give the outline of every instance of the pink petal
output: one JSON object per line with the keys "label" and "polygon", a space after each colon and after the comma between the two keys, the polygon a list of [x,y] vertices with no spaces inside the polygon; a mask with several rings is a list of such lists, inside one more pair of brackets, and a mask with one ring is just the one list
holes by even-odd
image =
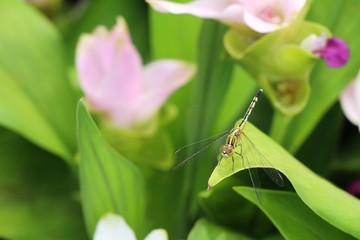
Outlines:
{"label": "pink petal", "polygon": [[135,98],[139,94],[140,88],[140,77],[142,63],[139,55],[136,49],[133,45],[124,20],[120,17],[111,32],[103,27],[98,27],[93,34],[87,34],[81,37],[77,48],[76,57],[76,65],[81,85],[88,100],[95,109],[102,111],[106,111],[113,108],[118,108]]}
{"label": "pink petal", "polygon": [[284,19],[292,20],[304,7],[306,4],[306,0],[281,0],[280,2],[282,10],[284,17]]}
{"label": "pink petal", "polygon": [[246,3],[244,15],[244,21],[247,26],[256,31],[260,33],[267,33],[275,31],[283,27],[287,26],[293,21],[304,6],[306,2],[305,0],[274,0],[252,1],[245,1]]}
{"label": "pink petal", "polygon": [[130,128],[135,124],[140,122],[138,118],[138,112],[141,111],[141,104],[137,101],[140,101],[137,99],[133,102],[127,102],[129,106],[122,106],[119,108],[115,108],[110,111],[109,111],[108,115],[112,122],[116,125],[120,127],[126,128]]}
{"label": "pink petal", "polygon": [[145,122],[150,117],[162,106],[172,92],[190,80],[195,71],[194,66],[180,61],[172,60],[160,60],[151,63],[144,67],[142,78],[142,88],[141,90],[142,94],[139,99],[134,102],[136,103],[120,109],[115,109],[111,113],[111,117],[114,122],[124,127],[128,127]]}
{"label": "pink petal", "polygon": [[360,128],[360,72],[359,72],[356,80],[351,82],[343,91],[340,96],[340,104],[342,108],[347,119],[355,125],[358,125]]}
{"label": "pink petal", "polygon": [[280,26],[281,25],[268,22],[265,21],[257,17],[251,13],[249,12],[245,12],[244,15],[244,21],[247,26],[257,32],[262,33],[267,33],[272,32],[280,28]]}
{"label": "pink petal", "polygon": [[304,6],[306,2],[305,0],[264,0],[260,1],[242,0],[199,0],[183,4],[160,0],[146,0],[154,9],[160,12],[178,14],[191,14],[198,17],[215,19],[231,25],[235,24],[245,24],[255,31],[262,33],[271,32],[288,25],[294,19]]}
{"label": "pink petal", "polygon": [[173,60],[160,60],[151,63],[146,66],[143,73],[144,85],[143,93],[144,92],[142,99],[141,111],[138,112],[138,119],[145,119],[156,112],[163,104],[172,93],[174,91],[189,81],[196,71],[194,66],[184,62]]}
{"label": "pink petal", "polygon": [[226,22],[242,23],[242,16],[243,8],[240,2],[232,0],[199,0],[183,4],[168,1],[156,0],[146,0],[154,9],[160,12],[178,14],[190,14],[202,18],[218,19],[218,20]]}

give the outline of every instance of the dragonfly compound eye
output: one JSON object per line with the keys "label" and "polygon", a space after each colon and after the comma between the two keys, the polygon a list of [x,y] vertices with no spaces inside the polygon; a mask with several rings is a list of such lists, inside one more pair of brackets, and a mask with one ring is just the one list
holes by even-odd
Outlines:
{"label": "dragonfly compound eye", "polygon": [[222,145],[220,149],[220,151],[223,157],[228,157],[232,155],[233,151],[234,150],[230,147],[226,145]]}

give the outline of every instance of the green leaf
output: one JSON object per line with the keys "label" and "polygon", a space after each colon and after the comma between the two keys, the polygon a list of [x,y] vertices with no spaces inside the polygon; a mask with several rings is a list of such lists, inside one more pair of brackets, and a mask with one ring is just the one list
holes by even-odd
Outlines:
{"label": "green leaf", "polygon": [[[257,149],[270,163],[272,167],[280,171],[289,179],[298,195],[308,207],[325,220],[345,232],[359,238],[360,232],[357,222],[360,217],[360,202],[354,197],[342,190],[338,188],[331,183],[317,175],[292,156],[278,144],[257,129],[248,122],[244,131]],[[239,171],[244,170],[244,167],[239,158],[235,160],[234,171],[232,171],[232,161],[229,159],[223,159],[220,165],[215,168],[209,180],[209,186],[212,187],[225,178]],[[250,167],[265,167],[267,166],[256,164],[250,161]],[[247,149],[243,149],[245,155]],[[253,161],[256,159],[249,159]]]}
{"label": "green leaf", "polygon": [[[309,137],[296,154],[296,158],[299,160],[315,172],[323,176],[329,176],[334,170],[333,168],[336,161],[343,163],[347,162],[344,156],[339,156],[339,140],[343,134],[344,126],[344,117],[339,105],[340,104],[336,104],[324,115],[319,124],[312,132]],[[347,148],[346,151],[342,146],[348,146],[348,143],[341,143],[340,150],[345,150],[344,152],[349,152]],[[353,132],[354,136],[358,134],[357,132]],[[359,150],[356,155],[359,156]],[[360,160],[358,164],[360,167]],[[321,145],[317,144],[321,142]],[[357,151],[358,147],[356,147]]]}
{"label": "green leaf", "polygon": [[78,199],[77,182],[69,168],[66,164],[55,156],[35,146],[12,132],[0,129],[0,154],[1,158],[0,165],[0,239],[87,239],[80,205]]}
{"label": "green leaf", "polygon": [[[228,89],[232,74],[234,64],[230,59],[226,58],[225,51],[222,45],[222,40],[226,27],[220,23],[206,19],[203,24],[199,37],[198,48],[198,70],[195,82],[193,88],[193,98],[191,104],[191,112],[188,121],[187,129],[188,139],[193,142],[210,137],[214,131],[214,127],[218,114],[219,109]],[[203,166],[199,167],[200,162],[195,162],[191,167],[186,169],[188,176],[185,176],[185,188],[191,189],[196,196],[199,191],[203,190],[209,171],[211,171],[211,165]],[[196,202],[192,202],[192,215],[196,212]]]}
{"label": "green leaf", "polygon": [[113,132],[104,132],[104,128],[102,128],[102,133],[107,135],[105,137],[111,145],[119,152],[132,161],[163,170],[170,170],[173,165],[172,157],[174,152],[174,149],[171,143],[169,136],[166,132],[162,131],[158,132],[150,137],[145,137],[140,135],[133,132],[128,132],[117,129],[113,129]]}
{"label": "green leaf", "polygon": [[190,240],[199,240],[197,239],[206,240],[250,240],[251,238],[241,234],[222,227],[208,221],[204,219],[199,219],[201,220],[198,220],[193,228],[190,233],[187,239]]}
{"label": "green leaf", "polygon": [[258,206],[272,221],[285,239],[299,240],[306,239],[331,239],[352,239],[354,238],[336,228],[332,225],[322,219],[306,206],[296,194],[290,192],[267,190],[262,190],[262,194],[263,198],[261,203],[259,202],[253,189],[248,187],[234,187],[234,190],[239,194]]}
{"label": "green leaf", "polygon": [[20,134],[36,144],[61,157],[70,160],[76,144],[75,133],[75,120],[74,115],[76,104],[75,98],[67,78],[67,71],[63,53],[64,46],[58,33],[46,18],[26,4],[18,1],[5,0],[0,2],[0,8],[2,12],[0,19],[0,70],[0,124]]}
{"label": "green leaf", "polygon": [[144,228],[145,196],[144,180],[136,166],[113,150],[105,141],[101,135],[82,101],[80,101],[78,105],[77,115],[78,139],[80,158],[80,183],[81,195],[86,223],[89,236],[93,236],[97,221],[104,215],[109,212],[120,214],[134,230],[138,236],[143,236]]}
{"label": "green leaf", "polygon": [[[273,230],[273,225],[252,203],[244,199],[239,199],[238,194],[233,191],[232,187],[241,184],[248,184],[244,181],[239,181],[239,178],[228,178],[224,181],[223,181],[214,188],[200,192],[199,195],[199,203],[203,212],[205,213],[208,218],[214,221],[218,224],[226,226],[239,231],[255,238],[260,238],[267,234]],[[241,174],[247,179],[246,174]]]}
{"label": "green leaf", "polygon": [[211,20],[205,21],[201,30],[198,45],[198,68],[197,77],[193,91],[194,91],[192,106],[192,110],[191,119],[189,119],[189,125],[190,139],[194,141],[208,137],[213,132],[213,125],[218,115],[218,111],[221,105],[223,99],[227,92],[231,78],[234,64],[230,59],[226,58],[225,51],[222,46],[222,39],[226,28],[221,24]]}

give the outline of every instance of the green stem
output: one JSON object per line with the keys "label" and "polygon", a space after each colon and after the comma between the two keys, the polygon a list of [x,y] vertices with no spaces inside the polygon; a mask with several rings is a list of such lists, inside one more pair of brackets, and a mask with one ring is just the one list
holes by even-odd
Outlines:
{"label": "green stem", "polygon": [[285,115],[278,111],[275,111],[270,131],[269,136],[280,144],[283,145],[286,133],[288,130],[289,124],[291,123],[292,117],[290,116]]}

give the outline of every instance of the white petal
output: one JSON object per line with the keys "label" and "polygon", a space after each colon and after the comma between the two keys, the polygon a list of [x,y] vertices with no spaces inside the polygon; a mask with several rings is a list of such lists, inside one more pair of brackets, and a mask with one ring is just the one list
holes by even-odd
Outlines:
{"label": "white petal", "polygon": [[243,8],[241,3],[231,0],[200,0],[194,1],[187,3],[177,3],[168,1],[158,0],[146,0],[154,9],[160,12],[166,13],[181,14],[190,14],[198,17],[203,18],[217,19],[223,22],[230,23],[243,23],[242,18]]}
{"label": "white petal", "polygon": [[126,222],[122,216],[111,213],[108,213],[99,220],[97,224],[94,236],[94,240],[136,240],[136,237],[133,231]]}
{"label": "white petal", "polygon": [[323,48],[326,45],[327,37],[325,33],[319,36],[312,34],[308,35],[307,37],[303,39],[300,45],[303,49],[310,53],[312,53],[316,50]]}
{"label": "white petal", "polygon": [[290,20],[293,18],[299,13],[306,4],[306,0],[283,0],[279,1],[281,2],[283,14],[286,17],[284,18]]}
{"label": "white petal", "polygon": [[208,18],[212,18],[216,16],[226,8],[231,2],[231,0],[220,1],[218,0],[199,0],[187,3],[177,3],[168,1],[158,0],[146,0],[154,9],[160,12],[178,14],[191,14],[200,17]]}
{"label": "white petal", "polygon": [[351,122],[355,125],[356,125],[360,126],[360,100],[359,102],[360,97],[359,95],[360,91],[355,88],[359,88],[360,84],[360,73],[358,76],[359,78],[354,81],[353,81],[345,88],[341,94],[340,99],[340,104],[343,110],[345,115],[348,119]]}
{"label": "white petal", "polygon": [[355,91],[354,89],[355,93],[355,100],[358,104],[359,107],[360,105],[360,69],[357,75],[357,76],[354,81],[355,81]]}
{"label": "white petal", "polygon": [[145,239],[143,240],[167,240],[168,238],[168,236],[166,230],[162,229],[156,229],[152,231],[145,237]]}

